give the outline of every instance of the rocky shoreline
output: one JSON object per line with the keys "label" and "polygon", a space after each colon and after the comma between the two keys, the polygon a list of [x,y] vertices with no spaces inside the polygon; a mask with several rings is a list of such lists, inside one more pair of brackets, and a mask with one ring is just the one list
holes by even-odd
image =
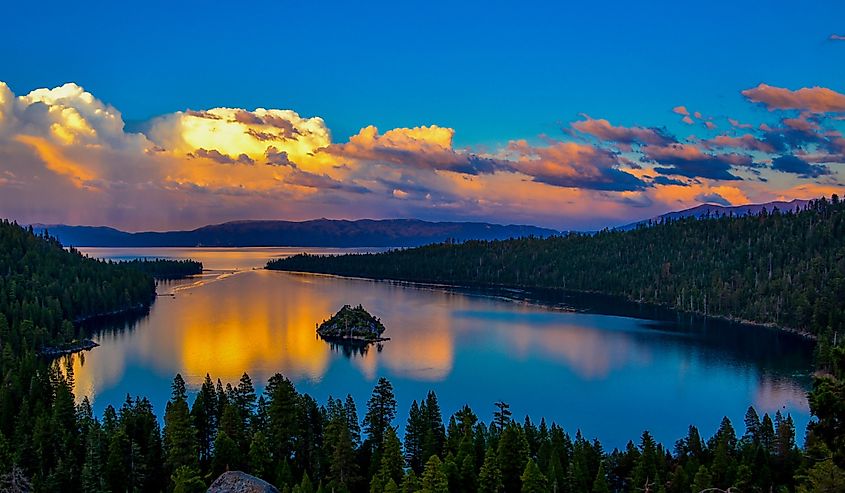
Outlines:
{"label": "rocky shoreline", "polygon": [[50,358],[54,358],[79,352],[93,349],[100,346],[99,344],[89,339],[85,339],[58,347],[54,346],[48,346],[44,347],[39,350],[39,355]]}

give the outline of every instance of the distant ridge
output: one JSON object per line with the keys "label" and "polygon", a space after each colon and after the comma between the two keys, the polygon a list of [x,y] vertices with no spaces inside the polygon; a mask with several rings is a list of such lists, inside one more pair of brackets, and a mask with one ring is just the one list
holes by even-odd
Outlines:
{"label": "distant ridge", "polygon": [[707,216],[728,215],[740,216],[750,214],[759,214],[764,208],[770,212],[776,208],[783,212],[790,210],[794,211],[797,208],[803,208],[811,201],[807,200],[796,199],[789,201],[775,201],[757,204],[750,204],[734,206],[728,206],[706,203],[685,210],[669,212],[652,218],[631,223],[615,228],[618,230],[629,230],[650,222],[659,222],[666,219],[678,219],[688,217],[694,217],[699,218]]}
{"label": "distant ridge", "polygon": [[90,247],[244,247],[275,246],[312,247],[409,247],[452,240],[461,241],[473,239],[483,240],[504,239],[529,236],[545,237],[558,234],[556,230],[525,225],[504,225],[476,222],[433,222],[411,219],[371,220],[332,220],[326,218],[300,222],[267,220],[228,222],[187,231],[149,232],[132,233],[104,226],[77,226],[33,224],[34,231],[41,232],[46,230],[67,246]]}

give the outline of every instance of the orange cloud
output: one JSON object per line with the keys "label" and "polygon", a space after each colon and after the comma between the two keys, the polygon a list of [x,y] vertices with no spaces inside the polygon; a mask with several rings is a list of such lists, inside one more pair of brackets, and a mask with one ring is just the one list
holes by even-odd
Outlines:
{"label": "orange cloud", "polygon": [[742,91],[742,94],[752,102],[764,104],[769,110],[802,110],[816,113],[845,112],[845,95],[823,87],[802,88],[794,91],[761,83],[756,87]]}
{"label": "orange cloud", "polygon": [[572,128],[580,132],[591,135],[599,139],[625,145],[638,144],[646,145],[650,144],[657,145],[665,145],[675,140],[659,129],[639,127],[624,127],[611,125],[609,121],[604,119],[594,119],[585,115],[585,120],[579,121],[572,124]]}
{"label": "orange cloud", "polygon": [[95,174],[83,165],[64,155],[61,149],[47,141],[45,138],[27,135],[16,135],[14,139],[29,146],[34,149],[47,168],[56,173],[68,177],[77,188],[81,188],[96,178]]}

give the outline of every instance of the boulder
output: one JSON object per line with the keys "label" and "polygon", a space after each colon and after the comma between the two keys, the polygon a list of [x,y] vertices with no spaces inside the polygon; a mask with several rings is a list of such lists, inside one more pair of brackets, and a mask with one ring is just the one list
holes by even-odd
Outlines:
{"label": "boulder", "polygon": [[240,471],[227,471],[217,478],[211,485],[206,493],[280,493],[277,488],[263,480]]}

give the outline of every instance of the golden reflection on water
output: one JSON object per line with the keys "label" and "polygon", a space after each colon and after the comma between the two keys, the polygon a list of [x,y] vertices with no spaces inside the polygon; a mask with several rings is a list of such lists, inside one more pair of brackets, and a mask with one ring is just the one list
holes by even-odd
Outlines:
{"label": "golden reflection on water", "polygon": [[[187,281],[174,287],[160,287],[159,292],[174,292],[174,297],[160,296],[152,307],[150,316],[143,318],[131,329],[115,333],[105,332],[96,337],[102,347],[74,359],[74,370],[80,395],[96,396],[98,387],[108,387],[121,379],[127,365],[139,360],[162,375],[181,373],[189,385],[199,385],[206,373],[225,381],[236,381],[246,370],[255,381],[264,381],[276,371],[295,379],[321,380],[334,359],[345,356],[315,336],[315,326],[346,303],[362,302],[378,316],[385,317],[377,308],[386,301],[368,291],[350,289],[348,281],[326,277],[313,277],[266,271],[241,271],[233,275],[212,276],[201,283]],[[447,310],[435,310],[422,325],[412,312],[388,314],[387,324],[390,332],[389,351],[380,352],[372,345],[365,353],[352,356],[353,364],[367,380],[375,379],[381,364],[396,373],[423,380],[441,380],[448,375],[453,365],[454,337]]]}

